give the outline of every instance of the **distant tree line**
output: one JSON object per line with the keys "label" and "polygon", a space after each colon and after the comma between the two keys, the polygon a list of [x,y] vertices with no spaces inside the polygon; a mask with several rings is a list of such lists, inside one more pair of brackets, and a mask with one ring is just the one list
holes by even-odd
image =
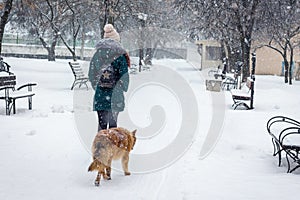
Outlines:
{"label": "distant tree line", "polygon": [[[144,27],[154,25],[158,28],[163,27],[168,28],[168,25],[162,25],[169,23],[164,19],[167,14],[167,8],[171,9],[170,1],[161,1],[157,0],[147,1],[113,0],[89,0],[85,1],[77,0],[16,0],[4,1],[0,3],[2,11],[1,15],[7,17],[6,21],[3,21],[2,32],[3,33],[5,24],[8,22],[14,26],[27,31],[30,36],[38,39],[43,47],[48,51],[48,61],[55,61],[55,48],[60,40],[68,49],[74,60],[76,60],[78,56],[75,51],[78,46],[75,41],[80,40],[81,47],[79,47],[83,56],[84,46],[86,41],[87,35],[91,35],[97,39],[103,38],[103,28],[106,23],[111,23],[115,25],[119,31],[136,28],[143,25]],[[153,55],[153,50],[145,49],[142,56]],[[139,19],[138,16],[141,12],[148,16],[146,21]],[[5,12],[5,5],[10,5],[12,12]],[[141,41],[140,34],[137,34],[137,38]]]}
{"label": "distant tree line", "polygon": [[285,69],[285,82],[292,84],[292,68],[294,52],[294,48],[299,48],[300,44],[300,0],[284,0],[280,1],[274,0],[213,0],[209,1],[203,0],[175,0],[175,7],[178,14],[183,20],[184,27],[188,27],[188,36],[194,38],[203,37],[204,39],[211,38],[219,41],[227,54],[223,53],[223,55],[227,55],[231,66],[238,61],[242,61],[244,65],[243,70],[243,79],[249,76],[250,52],[251,51],[263,46],[266,46],[281,54],[284,61]]}
{"label": "distant tree line", "polygon": [[[68,48],[75,61],[78,57],[75,50],[77,46],[76,41],[81,40],[80,50],[83,51],[85,42],[89,34],[100,39],[103,35],[103,28],[106,23],[112,23],[121,31],[139,27],[145,28],[150,27],[173,30],[185,36],[188,40],[193,41],[200,39],[213,39],[219,41],[223,49],[222,57],[228,57],[231,66],[238,61],[242,61],[244,65],[243,72],[244,77],[249,76],[250,54],[258,48],[266,46],[277,52],[282,56],[285,67],[285,82],[292,84],[291,70],[294,59],[294,50],[300,46],[300,0],[284,0],[280,1],[274,0],[265,1],[261,0],[149,0],[138,0],[134,1],[126,0],[89,0],[85,1],[75,0],[3,0],[0,4],[1,15],[0,30],[0,44],[1,46],[5,25],[8,21],[15,26],[27,30],[28,34],[39,39],[44,48],[48,50],[48,60],[55,61],[55,48],[59,40]],[[156,46],[166,43],[148,32],[144,34],[135,33],[141,50],[139,55],[150,59]],[[144,13],[147,19],[139,18],[139,13]]]}

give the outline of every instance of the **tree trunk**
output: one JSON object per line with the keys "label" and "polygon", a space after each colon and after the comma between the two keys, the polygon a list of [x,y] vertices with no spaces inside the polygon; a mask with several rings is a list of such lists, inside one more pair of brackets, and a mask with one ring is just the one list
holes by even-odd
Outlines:
{"label": "tree trunk", "polygon": [[289,84],[292,85],[293,72],[292,74],[293,70],[292,72],[293,68],[293,62],[294,64],[293,57],[293,49],[290,44],[290,56],[289,71]]}
{"label": "tree trunk", "polygon": [[[72,35],[73,43],[73,47],[70,52],[71,52],[73,60],[74,61],[78,60],[77,59],[76,52],[76,41],[80,28],[80,24],[78,18],[76,16],[75,12],[71,6],[70,5],[68,1],[66,0],[66,2],[68,6],[72,13],[72,22],[71,20],[72,27],[71,25],[72,29]],[[77,28],[76,26],[76,21],[78,24]],[[60,36],[62,39],[61,33]],[[67,47],[69,50],[68,46],[67,44]]]}
{"label": "tree trunk", "polygon": [[76,51],[76,37],[73,37],[73,51],[71,51],[72,57],[74,62],[75,61],[77,60]]}
{"label": "tree trunk", "polygon": [[12,7],[12,4],[13,0],[7,0],[6,2],[5,0],[5,5],[3,11],[4,11],[1,17],[0,26],[0,56],[2,52],[2,43],[4,32],[5,26],[8,20],[9,15]]}
{"label": "tree trunk", "polygon": [[155,49],[155,45],[156,44],[152,45],[152,42],[148,37],[145,42],[146,42],[146,46],[144,52],[145,50],[145,54],[144,58],[145,56],[144,62],[145,60],[145,64],[150,65],[152,65],[152,61]]}
{"label": "tree trunk", "polygon": [[144,58],[144,38],[145,40],[144,34],[145,22],[144,20],[140,20],[140,31],[139,46],[139,72],[141,72],[142,68],[142,62]]}
{"label": "tree trunk", "polygon": [[228,57],[226,55],[226,44],[224,40],[222,40],[221,43],[221,59]]}
{"label": "tree trunk", "polygon": [[36,32],[39,36],[39,40],[41,41],[43,47],[47,50],[48,54],[48,61],[55,61],[55,50],[58,38],[58,35],[57,34],[55,35],[53,40],[50,46],[50,48],[47,43],[44,39],[39,33],[37,29],[36,28]]}
{"label": "tree trunk", "polygon": [[226,44],[226,46],[228,53],[228,64],[227,62],[228,66],[228,70],[230,71],[235,69],[235,61],[236,63],[235,57],[233,53],[233,51],[232,46],[231,48],[229,44]]}
{"label": "tree trunk", "polygon": [[244,47],[243,56],[243,61],[244,65],[243,70],[243,75],[242,80],[245,81],[246,81],[247,77],[251,76],[250,75],[250,59],[251,45],[249,45],[249,44],[245,42],[246,43]]}
{"label": "tree trunk", "polygon": [[287,83],[288,83],[288,70],[289,66],[288,68],[289,64],[286,58],[284,58],[284,82]]}
{"label": "tree trunk", "polygon": [[103,29],[106,23],[107,24],[109,20],[109,0],[104,0],[105,8],[103,23],[102,29],[101,31],[102,35],[101,33],[101,38],[105,37],[104,36],[104,33]]}
{"label": "tree trunk", "polygon": [[249,78],[250,74],[250,60],[251,44],[251,40],[250,36],[246,36],[248,35],[241,37],[242,59],[243,64],[242,73],[242,77],[241,77],[243,82],[245,82],[248,76]]}
{"label": "tree trunk", "polygon": [[73,61],[76,61],[77,59],[75,50],[75,46],[76,42],[74,38],[73,41],[73,49],[70,47],[62,36],[63,35],[59,35],[60,38],[71,54],[72,56]]}
{"label": "tree trunk", "polygon": [[53,42],[51,44],[50,48],[47,49],[49,49],[48,52],[48,61],[55,61],[55,56],[56,58],[55,53],[55,49],[57,41],[57,38],[55,38]]}
{"label": "tree trunk", "polygon": [[283,73],[284,77],[284,82],[287,83],[288,83],[288,78],[289,64],[287,58],[287,52],[288,46],[288,42],[285,43],[283,47],[282,45],[282,51],[275,47],[271,46],[270,41],[269,45],[264,45],[272,49],[281,54],[282,58],[283,58],[283,62],[284,66],[283,65],[284,71]]}
{"label": "tree trunk", "polygon": [[139,72],[141,72],[142,68],[142,62],[144,58],[144,50],[141,46],[139,49]]}
{"label": "tree trunk", "polygon": [[82,31],[83,29],[81,36],[82,34],[81,41],[80,56],[81,59],[84,60],[84,54],[85,40],[85,36],[84,29],[85,31],[84,26],[83,24]]}
{"label": "tree trunk", "polygon": [[71,52],[73,61],[77,61],[77,57],[74,51]]}
{"label": "tree trunk", "polygon": [[287,58],[287,48],[285,48],[284,51],[283,55],[284,63],[284,82],[287,83],[288,83],[288,74],[289,64]]}
{"label": "tree trunk", "polygon": [[51,47],[49,47],[47,48],[48,54],[48,61],[55,61],[56,56],[55,55],[55,47],[54,49],[52,45]]}
{"label": "tree trunk", "polygon": [[146,49],[145,64],[150,65],[152,65],[153,53],[154,55],[154,49],[152,48],[146,48]]}

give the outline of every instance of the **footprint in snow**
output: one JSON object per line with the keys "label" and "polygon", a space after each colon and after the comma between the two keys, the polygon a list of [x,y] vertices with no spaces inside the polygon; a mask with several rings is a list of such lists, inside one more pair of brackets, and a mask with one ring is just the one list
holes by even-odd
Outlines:
{"label": "footprint in snow", "polygon": [[32,136],[36,135],[36,131],[34,130],[32,130],[24,135],[28,136]]}

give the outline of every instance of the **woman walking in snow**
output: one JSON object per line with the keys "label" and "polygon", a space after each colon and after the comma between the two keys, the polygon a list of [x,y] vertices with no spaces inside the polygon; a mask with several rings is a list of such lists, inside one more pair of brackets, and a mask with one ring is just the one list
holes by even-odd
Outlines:
{"label": "woman walking in snow", "polygon": [[91,60],[89,70],[89,79],[91,83],[94,90],[95,90],[93,107],[94,111],[97,111],[98,117],[98,131],[104,129],[110,128],[117,127],[117,121],[119,112],[123,111],[125,106],[124,92],[128,91],[129,78],[128,71],[129,61],[129,57],[125,50],[120,43],[120,37],[114,27],[110,24],[106,24],[104,28],[104,37],[96,46],[96,51]]}

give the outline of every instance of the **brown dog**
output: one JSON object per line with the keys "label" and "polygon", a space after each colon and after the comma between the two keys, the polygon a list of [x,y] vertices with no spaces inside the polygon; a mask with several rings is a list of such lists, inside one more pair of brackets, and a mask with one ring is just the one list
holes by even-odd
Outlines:
{"label": "brown dog", "polygon": [[136,130],[131,132],[123,128],[110,128],[112,129],[103,130],[99,131],[95,137],[92,148],[93,160],[88,169],[88,171],[98,171],[98,173],[95,181],[95,185],[99,187],[101,176],[102,175],[104,179],[111,180],[111,166],[112,160],[122,159],[122,165],[125,175],[130,175],[130,172],[128,171],[129,153],[133,148],[135,144],[136,140],[135,136]]}

